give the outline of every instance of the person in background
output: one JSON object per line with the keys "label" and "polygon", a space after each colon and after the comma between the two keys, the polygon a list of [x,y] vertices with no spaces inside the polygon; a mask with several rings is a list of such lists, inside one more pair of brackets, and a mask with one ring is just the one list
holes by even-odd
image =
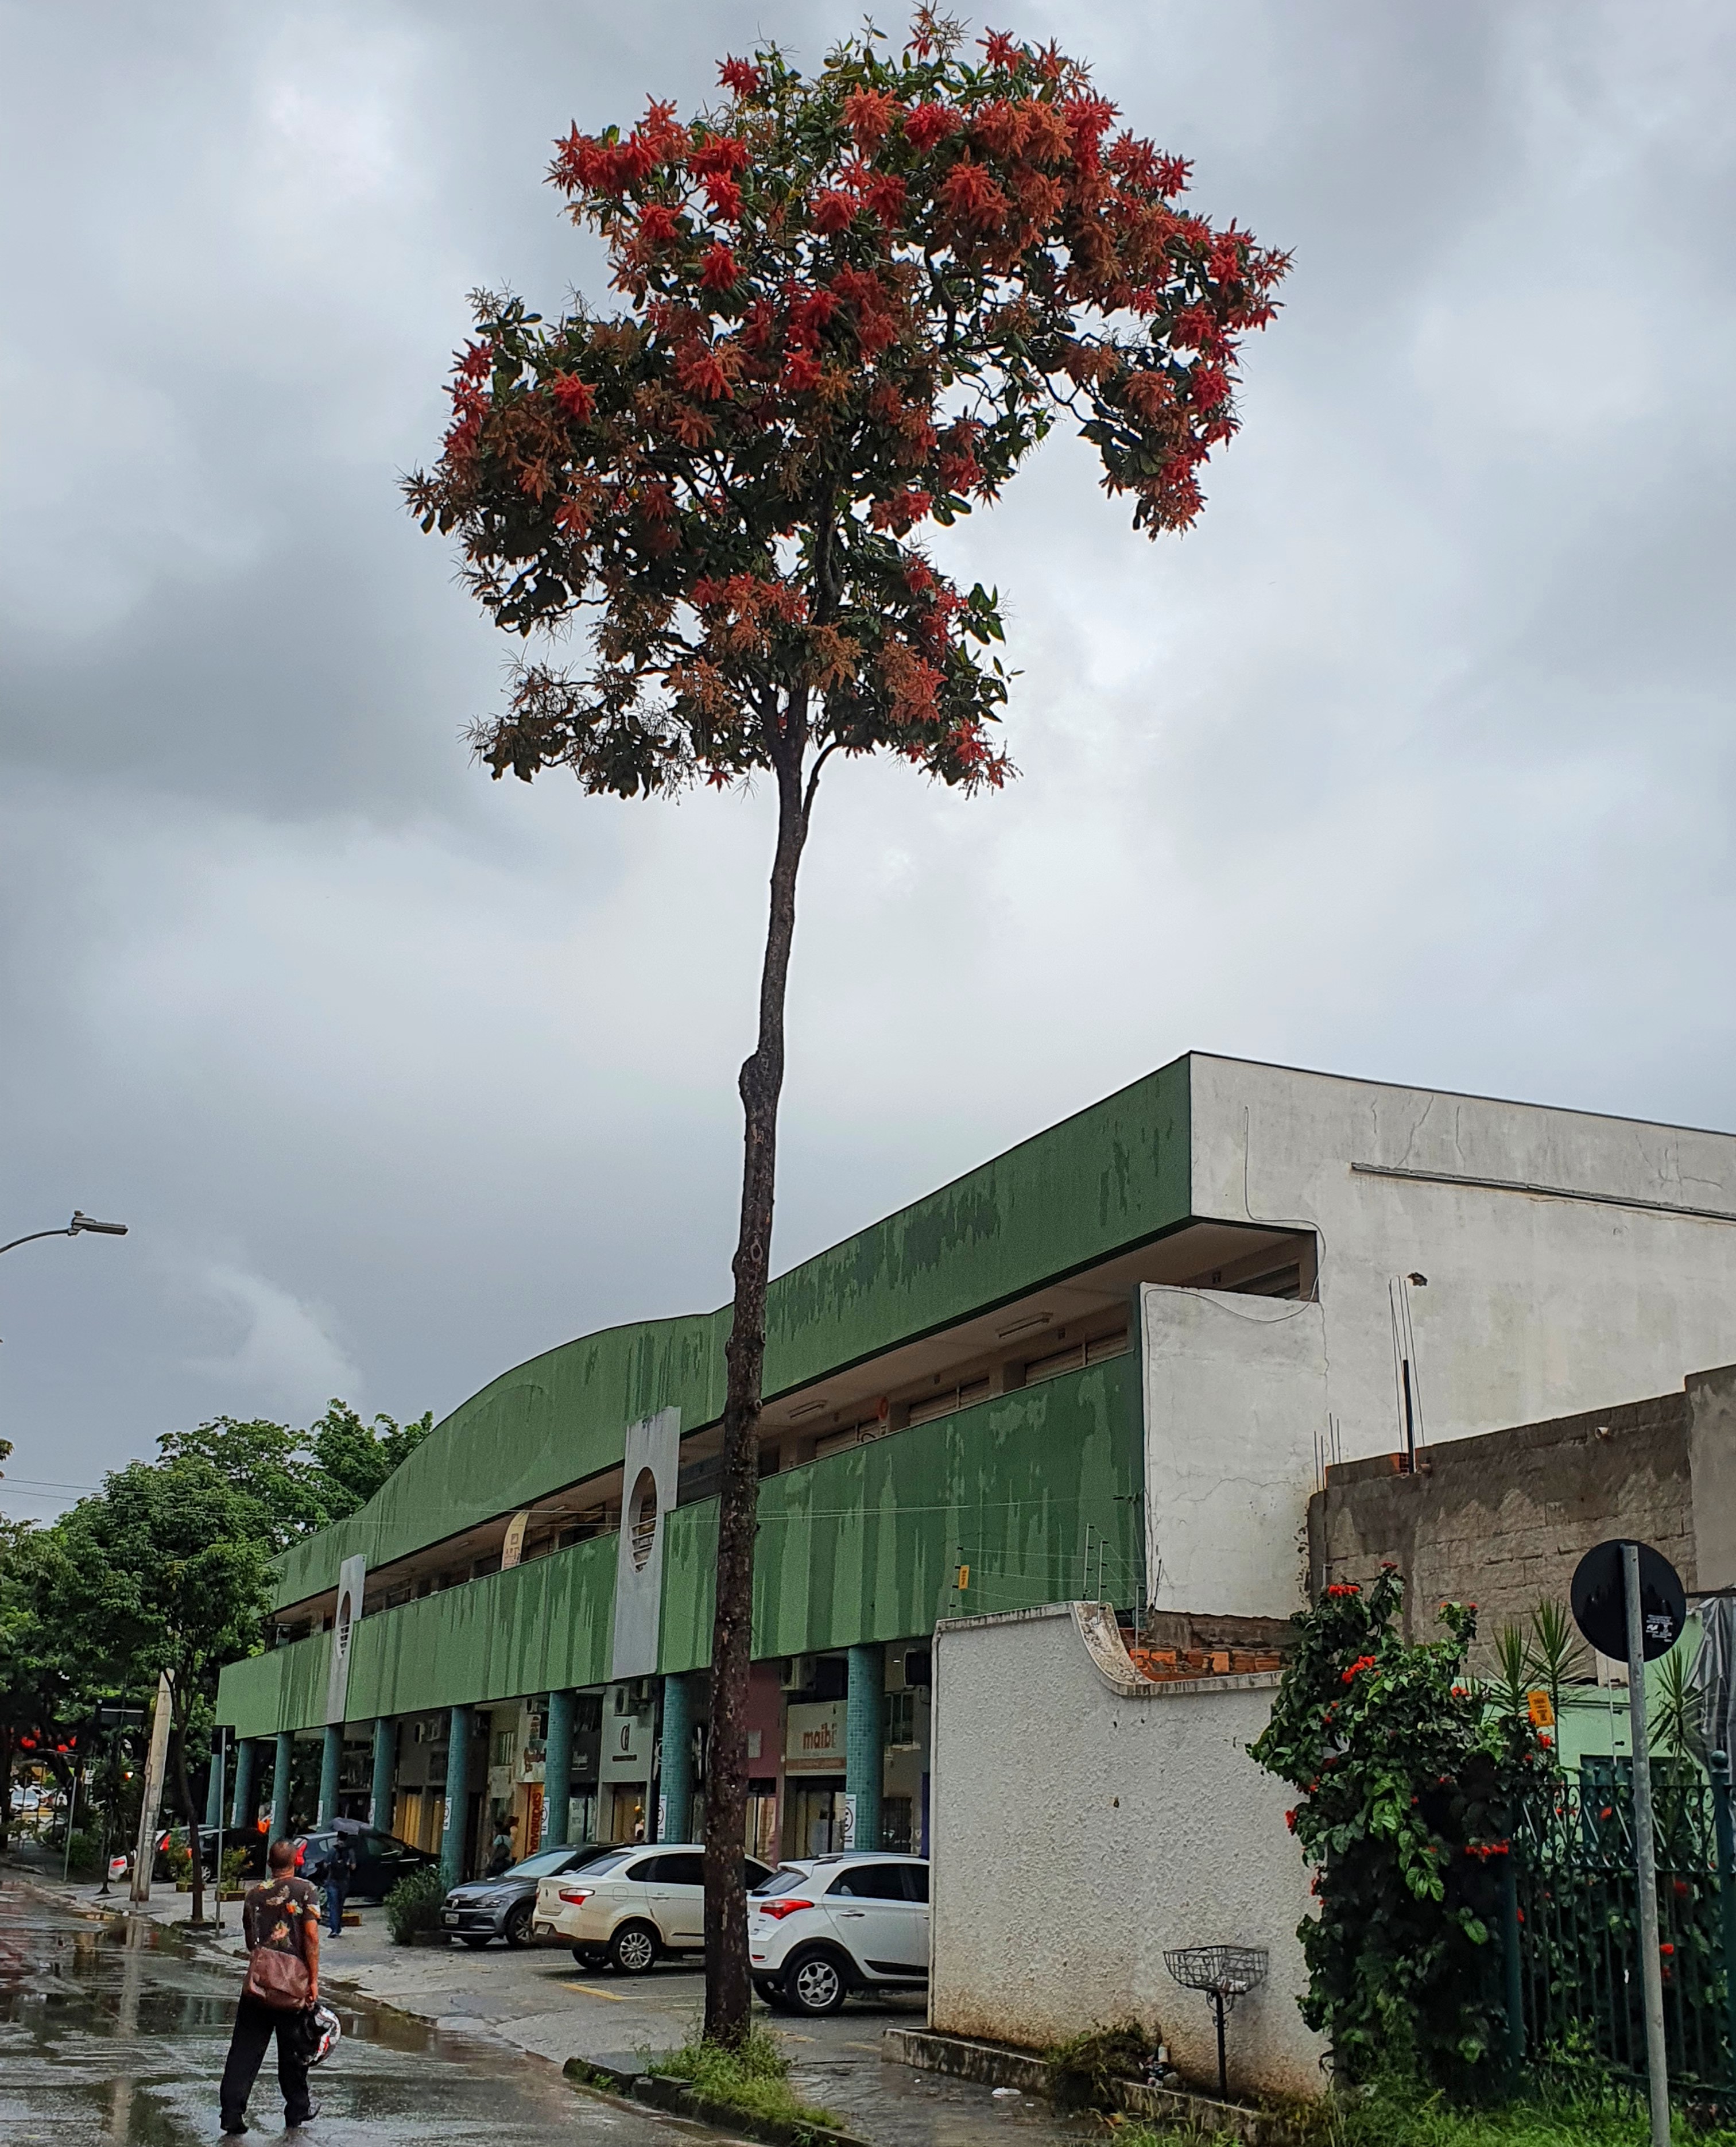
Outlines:
{"label": "person in background", "polygon": [[[221,2127],[226,2138],[245,2134],[247,2104],[269,2041],[277,2035],[278,2079],[288,2129],[308,2123],[318,2112],[310,2097],[302,2012],[273,2008],[243,1989],[220,2089]],[[319,1929],[317,1897],[311,1884],[295,1875],[295,1844],[282,1839],[269,1844],[268,1879],[248,1892],[243,1910],[243,1934],[250,1958],[256,1948],[298,1954],[308,1971],[308,2008],[318,1998]]]}
{"label": "person in background", "polygon": [[491,1878],[500,1876],[511,1868],[515,1860],[515,1853],[511,1829],[517,1822],[503,1819],[497,1823],[486,1875]]}
{"label": "person in background", "polygon": [[337,1832],[330,1851],[320,1869],[328,1927],[333,1939],[342,1934],[343,1907],[353,1880],[357,1861],[353,1844],[348,1834]]}

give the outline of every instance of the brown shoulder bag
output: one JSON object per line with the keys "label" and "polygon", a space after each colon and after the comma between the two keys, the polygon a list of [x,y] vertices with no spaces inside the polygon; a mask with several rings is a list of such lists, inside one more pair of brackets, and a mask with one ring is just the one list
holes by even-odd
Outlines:
{"label": "brown shoulder bag", "polygon": [[307,2007],[312,1982],[306,1962],[298,1952],[293,1954],[262,1944],[252,1949],[243,1993],[274,2009],[293,2010]]}

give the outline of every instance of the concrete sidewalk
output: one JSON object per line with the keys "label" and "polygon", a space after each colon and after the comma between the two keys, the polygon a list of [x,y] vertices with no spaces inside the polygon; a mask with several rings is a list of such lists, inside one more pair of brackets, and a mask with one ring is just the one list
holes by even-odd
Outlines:
{"label": "concrete sidewalk", "polygon": [[[484,2034],[557,2066],[573,2058],[628,2062],[680,2044],[698,2031],[703,2013],[703,1974],[684,1960],[661,1964],[645,1977],[628,1978],[580,1969],[566,1947],[401,1947],[391,1944],[381,1909],[362,1907],[359,1924],[322,1941],[321,1980],[337,1997],[387,2006],[447,2031]],[[1043,2100],[918,2071],[885,2059],[881,2036],[888,2025],[922,2026],[926,2006],[919,1995],[850,2000],[838,2015],[795,2024],[755,2004],[755,2020],[775,2034],[792,2060],[793,2084],[804,2099],[837,2110],[853,2133],[880,2147],[968,2147],[998,2140],[1032,2147],[1103,2137],[1098,2119],[1058,2118]],[[238,1977],[243,1954],[239,1903],[223,1904],[224,1930],[190,1929],[191,1896],[158,1884],[143,1914],[159,1924],[183,1929],[202,1949],[234,1958]],[[65,1884],[35,1859],[18,1859],[10,1867],[46,1893],[86,1914],[126,1916],[130,1906],[123,1890],[103,1898],[94,1884]]]}

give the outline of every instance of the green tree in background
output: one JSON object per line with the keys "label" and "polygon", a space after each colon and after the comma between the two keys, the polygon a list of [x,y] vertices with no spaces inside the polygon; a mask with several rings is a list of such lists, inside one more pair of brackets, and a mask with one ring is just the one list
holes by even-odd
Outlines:
{"label": "green tree in background", "polygon": [[191,1430],[165,1433],[158,1443],[164,1459],[200,1459],[218,1472],[249,1508],[252,1531],[275,1553],[295,1539],[347,1517],[368,1502],[432,1429],[432,1412],[404,1424],[382,1413],[369,1425],[346,1403],[333,1397],[323,1414],[304,1431],[264,1420],[218,1417]]}
{"label": "green tree in background", "polygon": [[48,1596],[53,1610],[116,1682],[148,1694],[166,1673],[171,1707],[168,1775],[172,1802],[187,1822],[193,1856],[193,1917],[203,1919],[203,1885],[199,1813],[191,1786],[191,1767],[208,1749],[212,1692],[220,1664],[256,1650],[268,1599],[268,1549],[257,1530],[257,1504],[201,1455],[180,1455],[153,1464],[137,1464],[109,1476],[101,1494],[79,1501],[52,1530],[56,1569]]}
{"label": "green tree in background", "polygon": [[12,1769],[20,1757],[43,1761],[67,1784],[99,1702],[118,1696],[148,1701],[163,1670],[172,1683],[169,1796],[191,1830],[195,1917],[203,1915],[203,1875],[192,1777],[208,1758],[218,1671],[224,1663],[260,1652],[270,1599],[269,1560],[294,1540],[356,1512],[431,1430],[432,1412],[405,1424],[382,1413],[369,1423],[336,1398],[306,1429],[225,1416],[159,1438],[159,1459],[109,1474],[103,1487],[48,1527],[0,1519],[0,1849],[10,1822]]}

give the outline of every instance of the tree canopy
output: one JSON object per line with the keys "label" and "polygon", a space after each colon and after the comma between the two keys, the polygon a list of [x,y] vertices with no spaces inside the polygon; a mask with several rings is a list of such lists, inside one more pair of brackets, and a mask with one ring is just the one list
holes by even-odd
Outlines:
{"label": "tree canopy", "polygon": [[773,46],[720,69],[726,100],[688,123],[653,99],[636,126],[563,140],[549,173],[576,222],[600,233],[624,311],[600,315],[580,303],[549,321],[511,295],[476,293],[477,334],[455,361],[453,419],[438,463],[407,487],[425,526],[458,534],[473,590],[498,623],[522,635],[588,623],[593,666],[581,677],[541,663],[524,668],[508,710],[477,727],[476,743],[496,775],[568,766],[588,789],[631,796],[739,780],[811,738],[818,757],[889,748],[949,784],[999,783],[1008,763],[990,729],[1008,696],[998,599],[979,585],[961,593],[920,546],[919,533],[992,500],[1063,413],[1098,450],[1106,490],[1131,498],[1134,523],[1153,534],[1188,528],[1201,510],[1200,465],[1237,428],[1233,389],[1238,338],[1269,321],[1286,258],[1182,206],[1190,166],[1124,129],[1080,62],[993,34],[968,59],[958,27],[924,11],[901,54],[869,33],[843,43],[808,78]]}

